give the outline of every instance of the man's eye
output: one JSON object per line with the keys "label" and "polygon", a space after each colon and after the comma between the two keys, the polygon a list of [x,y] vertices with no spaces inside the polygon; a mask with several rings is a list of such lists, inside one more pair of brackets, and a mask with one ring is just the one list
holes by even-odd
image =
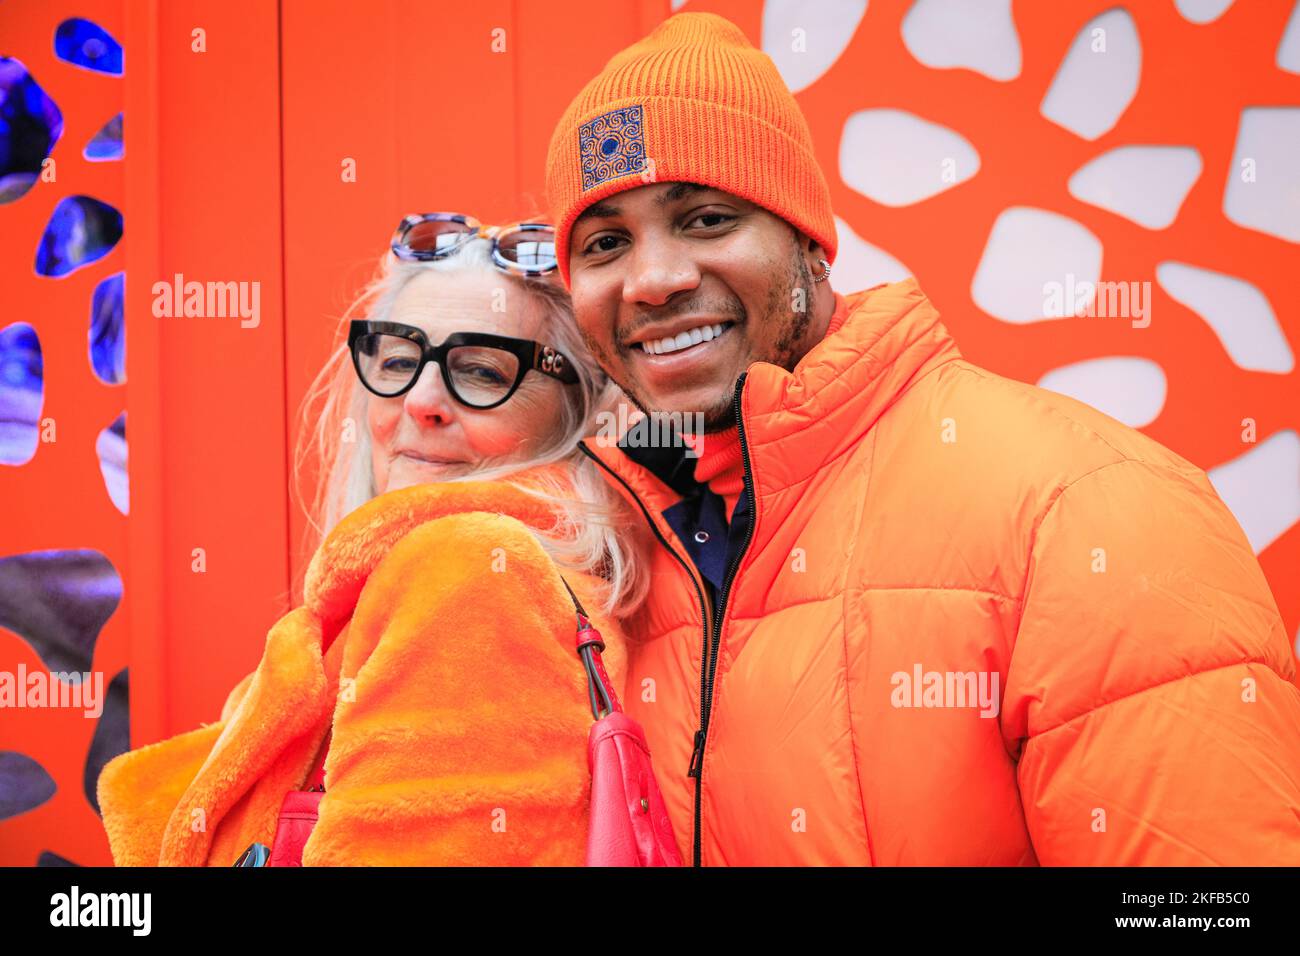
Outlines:
{"label": "man's eye", "polygon": [[584,250],[584,254],[597,254],[612,251],[617,247],[617,243],[621,241],[619,237],[611,235],[606,235],[595,238]]}
{"label": "man's eye", "polygon": [[694,217],[688,225],[701,222],[704,228],[712,228],[730,221],[736,217],[718,212],[709,212]]}

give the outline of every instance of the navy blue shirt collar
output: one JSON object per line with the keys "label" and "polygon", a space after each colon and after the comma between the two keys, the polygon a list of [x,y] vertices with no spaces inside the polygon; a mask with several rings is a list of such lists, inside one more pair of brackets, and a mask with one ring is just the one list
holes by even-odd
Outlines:
{"label": "navy blue shirt collar", "polygon": [[697,456],[689,455],[686,443],[677,436],[668,446],[640,447],[636,439],[630,445],[625,442],[634,430],[630,428],[618,446],[630,459],[646,468],[682,497],[679,501],[662,512],[664,519],[674,531],[704,579],[711,585],[715,602],[720,597],[728,567],[742,549],[751,518],[747,493],[742,493],[729,522],[724,499],[693,477]]}

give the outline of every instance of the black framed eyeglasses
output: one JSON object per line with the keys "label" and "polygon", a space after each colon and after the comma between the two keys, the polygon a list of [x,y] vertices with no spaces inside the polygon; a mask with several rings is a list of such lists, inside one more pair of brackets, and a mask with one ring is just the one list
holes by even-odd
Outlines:
{"label": "black framed eyeglasses", "polygon": [[348,344],[356,371],[364,387],[380,397],[398,397],[414,386],[427,363],[436,362],[449,393],[460,403],[479,410],[500,406],[514,394],[528,372],[535,370],[568,385],[580,381],[568,358],[553,347],[530,340],[478,332],[454,332],[437,346],[431,346],[421,328],[387,321],[353,320],[350,325]]}
{"label": "black framed eyeglasses", "polygon": [[398,258],[409,261],[429,261],[453,256],[472,239],[482,237],[491,239],[491,260],[498,269],[520,277],[543,277],[559,269],[555,249],[555,229],[550,223],[531,221],[500,226],[485,226],[473,217],[458,213],[440,212],[407,215],[399,224],[391,241],[391,250]]}

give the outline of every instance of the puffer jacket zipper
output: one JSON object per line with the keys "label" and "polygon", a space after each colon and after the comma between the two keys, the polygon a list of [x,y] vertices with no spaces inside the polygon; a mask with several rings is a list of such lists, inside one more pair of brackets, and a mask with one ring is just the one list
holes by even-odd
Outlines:
{"label": "puffer jacket zipper", "polygon": [[714,686],[722,625],[725,617],[727,603],[735,575],[752,539],[756,516],[756,506],[750,462],[741,411],[741,395],[747,372],[741,374],[736,383],[734,395],[734,410],[744,469],[744,490],[749,506],[749,519],[744,542],[728,567],[719,601],[715,610],[712,638],[706,650],[707,666],[702,668],[701,683],[701,726],[696,735],[689,775],[696,778],[695,817],[693,859],[693,866],[701,866],[702,780],[703,758],[713,704]]}

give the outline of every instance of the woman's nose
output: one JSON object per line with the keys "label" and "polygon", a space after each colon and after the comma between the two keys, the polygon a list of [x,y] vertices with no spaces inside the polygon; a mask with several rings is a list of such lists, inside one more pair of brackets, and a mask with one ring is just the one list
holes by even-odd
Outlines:
{"label": "woman's nose", "polygon": [[429,362],[424,367],[417,382],[404,396],[404,409],[407,414],[423,422],[450,422],[454,416],[454,400],[447,390],[440,370],[435,362]]}

